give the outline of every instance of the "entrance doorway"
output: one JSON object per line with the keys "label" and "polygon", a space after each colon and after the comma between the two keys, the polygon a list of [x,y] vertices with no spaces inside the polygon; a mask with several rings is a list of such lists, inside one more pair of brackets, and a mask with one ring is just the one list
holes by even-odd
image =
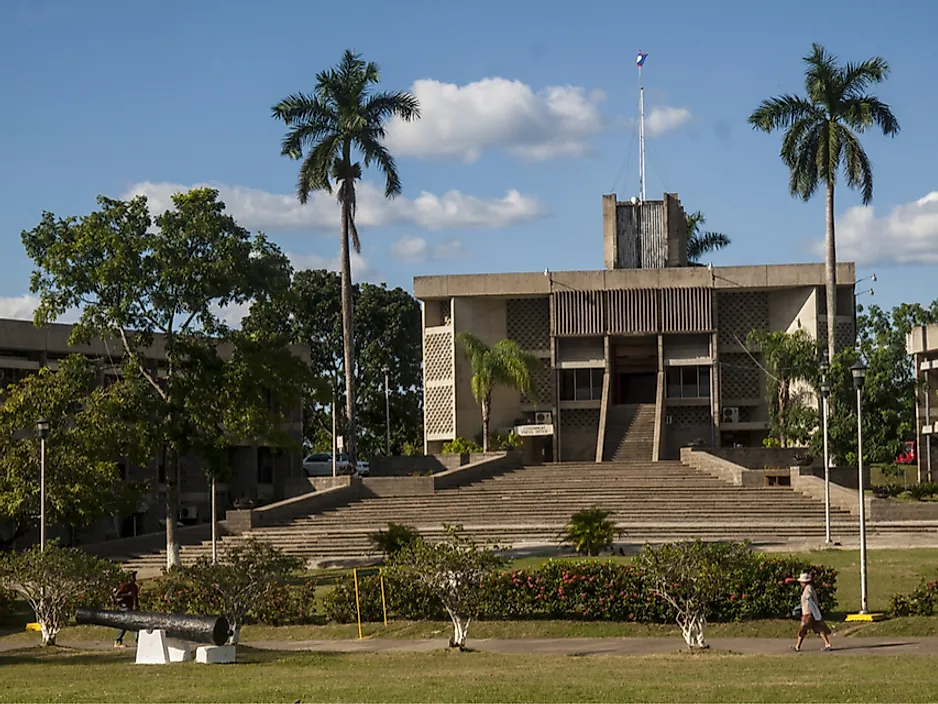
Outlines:
{"label": "entrance doorway", "polygon": [[612,346],[614,383],[613,390],[613,403],[618,405],[637,404],[652,404],[656,402],[657,388],[658,354],[657,338],[653,336],[613,338],[610,342]]}
{"label": "entrance doorway", "polygon": [[652,404],[656,402],[657,388],[657,374],[653,372],[624,372],[618,374],[618,404]]}

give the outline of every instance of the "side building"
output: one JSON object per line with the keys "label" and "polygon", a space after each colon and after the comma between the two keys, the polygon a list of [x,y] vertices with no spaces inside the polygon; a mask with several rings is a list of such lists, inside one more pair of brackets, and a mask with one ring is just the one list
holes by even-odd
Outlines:
{"label": "side building", "polygon": [[[761,446],[769,427],[765,379],[759,352],[745,343],[753,329],[790,331],[803,330],[825,344],[827,336],[824,265],[814,264],[714,267],[687,264],[686,216],[676,195],[666,194],[661,201],[619,202],[613,194],[603,198],[604,270],[416,277],[413,287],[423,309],[425,450],[438,453],[446,441],[459,437],[473,440],[481,434],[480,411],[469,386],[472,372],[458,342],[459,333],[469,330],[490,345],[509,337],[541,360],[532,399],[500,387],[493,394],[491,427],[502,432],[517,428],[530,437],[525,446],[531,460],[596,461],[633,457],[654,460],[678,457],[681,446]],[[838,264],[837,347],[852,346],[855,340],[854,264]]]}
{"label": "side building", "polygon": [[920,482],[934,482],[937,474],[933,469],[933,438],[938,431],[938,396],[934,395],[938,387],[938,325],[933,325],[915,327],[907,336],[907,352],[911,355],[914,371],[914,376],[919,385],[916,391],[916,408],[915,437],[916,459]]}
{"label": "side building", "polygon": [[[0,319],[0,390],[45,367],[55,370],[61,361],[74,353],[102,361],[101,382],[108,374],[117,375],[122,349],[120,342],[98,340],[76,347],[67,344],[73,326],[60,324],[37,327],[30,321]],[[292,450],[241,442],[228,447],[228,458],[231,475],[229,483],[216,485],[219,517],[239,499],[263,502],[289,497],[308,489],[300,453]],[[50,537],[58,536],[66,543],[95,541],[161,531],[166,518],[166,457],[161,455],[145,466],[138,466],[118,457],[118,468],[124,481],[146,481],[152,489],[137,513],[105,520],[89,530],[76,534],[67,526],[50,526]],[[180,521],[190,524],[209,521],[211,509],[210,486],[202,469],[202,460],[192,456],[180,457]],[[298,448],[302,446],[302,405],[286,413],[289,433],[296,439]],[[157,335],[152,346],[146,350],[147,359],[158,367],[166,361],[162,341]],[[293,346],[294,353],[308,360],[309,350],[302,346]],[[276,403],[275,399],[269,398],[268,403]]]}

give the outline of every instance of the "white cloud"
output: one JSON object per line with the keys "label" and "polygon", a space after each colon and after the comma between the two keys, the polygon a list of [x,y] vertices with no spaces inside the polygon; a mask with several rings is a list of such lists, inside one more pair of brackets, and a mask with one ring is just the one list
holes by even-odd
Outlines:
{"label": "white cloud", "polygon": [[405,236],[400,239],[391,246],[391,253],[394,258],[409,263],[420,263],[427,260],[429,248],[426,239],[418,237],[413,237]]}
{"label": "white cloud", "polygon": [[450,157],[473,163],[485,150],[502,149],[532,159],[579,155],[589,151],[591,138],[609,128],[613,123],[601,114],[600,107],[606,96],[600,91],[574,86],[550,86],[537,92],[521,81],[492,77],[460,86],[429,79],[415,81],[411,89],[420,102],[422,118],[409,123],[396,119],[388,125],[387,144],[394,154],[421,157]]}
{"label": "white cloud", "polygon": [[465,248],[461,241],[457,239],[451,239],[437,245],[434,250],[434,259],[439,261],[448,260],[463,259],[471,256],[471,252]]}
{"label": "white cloud", "polygon": [[[468,195],[455,190],[440,195],[424,192],[412,200],[403,196],[390,201],[384,197],[383,187],[367,181],[359,184],[356,222],[362,228],[399,224],[410,224],[432,230],[437,229],[469,227],[495,228],[507,226],[543,217],[548,213],[547,207],[537,197],[524,195],[516,190],[509,190],[503,198],[486,199]],[[171,195],[202,186],[210,186],[217,189],[228,213],[249,230],[278,231],[323,230],[337,235],[339,231],[339,208],[334,195],[322,192],[311,194],[307,204],[302,206],[293,195],[278,194],[244,186],[209,183],[186,185],[176,183],[147,181],[134,184],[122,197],[126,199],[142,193],[147,196],[152,214],[162,213],[171,206]]]}
{"label": "white cloud", "polygon": [[26,320],[32,320],[35,309],[39,306],[39,297],[25,293],[24,295],[11,297],[0,297],[0,318]]}
{"label": "white cloud", "polygon": [[[839,258],[848,261],[855,261],[858,265],[887,264],[938,264],[938,191],[933,191],[916,201],[897,206],[886,216],[877,218],[873,206],[858,206],[846,210],[836,223],[836,234]],[[813,248],[820,257],[825,252],[822,239]]]}
{"label": "white cloud", "polygon": [[407,263],[421,263],[429,261],[445,261],[469,257],[472,253],[465,248],[459,239],[450,239],[440,243],[431,249],[426,239],[420,237],[404,236],[392,245],[391,253],[394,258]]}
{"label": "white cloud", "polygon": [[645,119],[645,133],[647,137],[652,138],[668,132],[673,131],[678,129],[691,120],[692,116],[691,112],[687,108],[665,107],[655,107],[650,110]]}

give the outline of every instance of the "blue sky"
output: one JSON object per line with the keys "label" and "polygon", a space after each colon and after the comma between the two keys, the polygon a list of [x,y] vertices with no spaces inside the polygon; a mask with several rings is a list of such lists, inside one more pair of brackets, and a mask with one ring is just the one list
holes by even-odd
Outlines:
{"label": "blue sky", "polygon": [[422,101],[424,118],[412,126],[390,128],[389,145],[397,155],[404,187],[402,199],[386,204],[366,179],[360,198],[363,257],[355,265],[357,277],[411,288],[414,274],[602,268],[601,195],[614,190],[622,200],[638,192],[636,50],[649,53],[645,69],[648,198],[676,191],[687,209],[704,211],[709,227],[729,234],[734,244],[711,259],[717,265],[812,261],[824,229],[823,196],[805,204],[788,196],[786,171],[778,158],[779,136],[752,132],[745,119],[764,97],[803,90],[802,58],[818,40],[845,62],[882,54],[891,64],[892,77],[874,91],[893,107],[903,129],[894,140],[871,132],[862,139],[875,168],[874,207],[861,210],[858,196],[842,187],[837,194],[840,258],[860,262],[859,277],[877,273],[874,302],[884,305],[937,298],[932,277],[938,274],[938,132],[935,127],[938,6],[926,0],[883,3],[830,0],[812,6],[809,16],[786,5],[728,1],[651,3],[530,1],[456,3],[406,0],[349,4],[283,0],[166,0],[158,4],[94,0],[5,0],[0,6],[0,152],[0,315],[29,315],[33,301],[26,295],[30,268],[19,233],[37,224],[44,209],[62,216],[89,213],[99,192],[116,198],[142,191],[162,205],[173,191],[208,182],[219,188],[230,209],[249,229],[266,231],[301,266],[330,266],[338,253],[338,210],[328,195],[301,209],[293,199],[296,165],[278,154],[282,126],[270,118],[270,106],[291,92],[312,89],[317,72],[336,63],[348,47],[379,63],[385,89],[412,89]]}

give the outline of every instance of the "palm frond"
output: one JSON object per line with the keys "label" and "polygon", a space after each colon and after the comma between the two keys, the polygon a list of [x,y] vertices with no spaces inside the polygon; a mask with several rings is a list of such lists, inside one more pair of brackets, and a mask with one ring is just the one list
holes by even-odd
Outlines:
{"label": "palm frond", "polygon": [[802,135],[798,144],[792,147],[792,152],[787,156],[791,159],[786,161],[790,169],[789,178],[789,184],[790,194],[801,198],[806,201],[810,199],[816,191],[819,185],[819,170],[817,164],[821,143],[823,124],[815,123]]}
{"label": "palm frond", "polygon": [[836,64],[836,57],[828,53],[822,45],[814,43],[810,54],[803,59],[808,65],[805,74],[805,86],[809,100],[816,105],[821,104],[828,106],[834,105],[837,101],[841,92],[842,78]]}
{"label": "palm frond", "polygon": [[861,132],[874,125],[878,126],[885,136],[895,136],[900,130],[898,121],[888,105],[873,96],[863,95],[846,100],[843,105],[842,118],[844,123]]}
{"label": "palm frond", "polygon": [[328,104],[322,100],[318,96],[301,93],[296,93],[285,98],[271,108],[272,116],[288,125],[294,125],[298,123],[327,124],[334,124],[335,114]]}
{"label": "palm frond", "polygon": [[801,97],[788,94],[764,100],[760,105],[750,116],[748,121],[754,128],[767,132],[789,127],[799,121],[813,117],[817,119],[819,115],[819,110],[815,105]]}
{"label": "palm frond", "polygon": [[494,377],[499,384],[520,392],[530,397],[532,396],[533,374],[539,364],[537,358],[521,349],[520,345],[516,341],[509,339],[503,339],[492,348],[493,369]]}
{"label": "palm frond", "polygon": [[888,77],[890,68],[886,60],[880,57],[872,57],[860,63],[847,63],[842,70],[842,78],[845,98],[858,96],[872,85],[880,83]]}
{"label": "palm frond", "polygon": [[362,114],[370,124],[379,124],[394,117],[398,117],[405,121],[412,121],[420,118],[420,108],[416,97],[408,92],[399,91],[397,92],[383,92],[372,95],[362,109]]}
{"label": "palm frond", "polygon": [[364,166],[366,167],[376,162],[384,174],[386,180],[385,197],[392,198],[400,195],[402,188],[399,175],[394,158],[386,148],[378,141],[371,139],[365,139],[357,142],[364,157]]}
{"label": "palm frond", "polygon": [[843,144],[846,181],[848,186],[861,191],[862,202],[867,205],[872,201],[873,193],[873,177],[871,165],[868,157],[858,139],[849,129],[843,126],[838,126],[841,140]]}
{"label": "palm frond", "polygon": [[704,254],[722,249],[728,246],[731,242],[730,238],[725,234],[717,232],[698,233],[688,239],[687,246],[687,259],[690,261],[697,261]]}
{"label": "palm frond", "polygon": [[701,211],[696,211],[686,215],[688,242],[698,233],[701,225],[705,224],[705,217]]}
{"label": "palm frond", "polygon": [[331,134],[316,145],[303,162],[301,167],[297,185],[297,196],[301,203],[306,204],[310,192],[322,190],[332,194],[332,185],[330,179],[330,167],[335,159],[335,154],[339,147],[339,135]]}

